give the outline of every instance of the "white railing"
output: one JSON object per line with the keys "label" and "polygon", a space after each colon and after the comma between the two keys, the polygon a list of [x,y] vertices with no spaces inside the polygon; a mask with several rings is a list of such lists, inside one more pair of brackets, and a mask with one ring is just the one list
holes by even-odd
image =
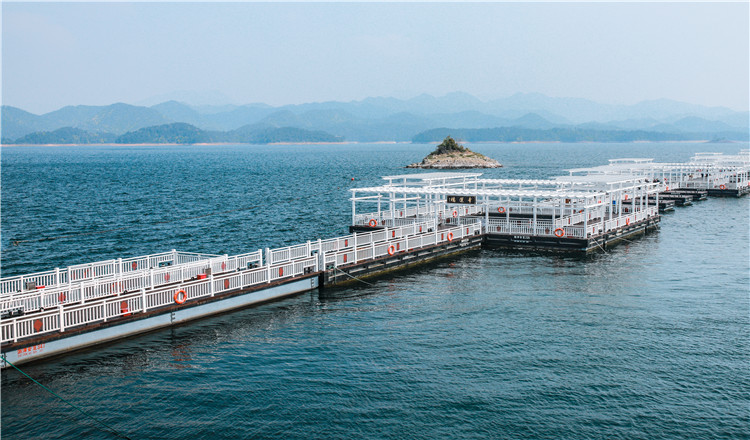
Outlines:
{"label": "white railing", "polygon": [[644,210],[619,216],[603,222],[603,228],[601,223],[597,225],[595,234],[612,231],[646,219],[658,215],[658,207],[654,206],[650,206]]}
{"label": "white railing", "polygon": [[[66,268],[0,279],[0,296],[32,290],[38,288],[53,287],[113,276],[113,275],[144,271],[154,267],[185,264],[208,259],[216,255],[170,251],[163,253],[125,259],[109,260],[70,266]],[[35,284],[34,289],[26,289],[27,282]]]}
{"label": "white railing", "polygon": [[394,210],[393,214],[389,211],[385,211],[362,214],[355,215],[353,224],[357,226],[364,226],[369,225],[373,219],[376,226],[386,226],[390,227],[406,225],[412,223],[419,223],[436,217],[440,219],[448,219],[454,217],[460,217],[480,213],[484,208],[480,205],[467,205],[448,207],[442,206],[420,207],[419,210],[412,208]]}
{"label": "white railing", "polygon": [[351,264],[355,264],[361,261],[399,254],[432,245],[446,243],[481,233],[482,228],[480,220],[472,224],[458,226],[451,228],[437,230],[432,228],[428,229],[423,227],[421,232],[416,228],[411,234],[389,234],[384,241],[372,241],[360,242],[358,237],[357,248],[343,250],[325,257],[325,263],[327,268],[331,266],[336,267]]}
{"label": "white railing", "polygon": [[0,313],[10,311],[22,310],[26,313],[37,309],[53,307],[59,304],[80,302],[81,303],[100,297],[143,288],[150,288],[185,281],[207,273],[207,269],[211,268],[211,273],[220,273],[259,266],[262,260],[260,251],[230,257],[224,256],[205,259],[199,259],[197,254],[193,254],[193,258],[186,258],[182,261],[194,261],[173,266],[166,266],[156,269],[149,269],[114,275],[102,276],[82,280],[78,282],[17,293],[6,294],[0,296]]}
{"label": "white railing", "polygon": [[575,225],[579,223],[583,223],[586,217],[585,213],[576,213],[572,215],[560,218],[555,218],[555,228],[566,226],[570,226]]}
{"label": "white railing", "polygon": [[186,301],[201,298],[236,289],[301,275],[311,268],[316,268],[317,258],[308,256],[292,262],[247,270],[237,273],[228,273],[218,277],[209,277],[203,280],[186,282],[173,287],[162,287],[148,291],[144,288],[134,292],[126,293],[77,304],[59,304],[54,309],[14,318],[6,319],[0,324],[3,343],[26,337],[61,331],[82,325],[98,322],[105,322],[110,319],[148,311],[160,307],[174,305],[177,292],[184,289]]}
{"label": "white railing", "polygon": [[[55,289],[47,288],[3,298],[0,304],[4,313],[22,309],[25,313],[20,316],[9,315],[0,322],[0,333],[3,343],[53,332],[63,332],[68,329],[97,322],[101,322],[176,304],[178,291],[184,290],[184,299],[187,301],[320,271],[331,266],[336,267],[450,241],[481,233],[481,222],[439,230],[434,221],[395,228],[313,242],[266,251],[278,262],[267,261],[263,266],[260,251],[230,257],[221,256],[190,262],[188,257],[180,266],[170,266],[127,274],[111,275]],[[212,268],[210,274],[205,273],[208,267]],[[321,259],[326,266],[320,267]]]}
{"label": "white railing", "polygon": [[[541,236],[558,236],[584,238],[584,230],[583,226],[579,226],[554,224],[551,220],[537,220],[536,227],[531,219],[512,219],[509,221],[503,218],[490,217],[488,222],[487,233],[511,234]],[[559,230],[563,231],[561,236]]]}
{"label": "white railing", "polygon": [[582,224],[584,212],[573,216],[555,220],[554,224],[549,220],[537,220],[535,228],[532,219],[512,219],[509,222],[506,218],[490,217],[487,226],[487,233],[511,234],[541,236],[552,236],[563,237],[584,238],[590,235],[596,235],[624,227],[632,223],[641,221],[647,218],[658,215],[658,207],[651,206],[637,212],[619,216],[602,222],[597,219],[589,222],[585,228]]}

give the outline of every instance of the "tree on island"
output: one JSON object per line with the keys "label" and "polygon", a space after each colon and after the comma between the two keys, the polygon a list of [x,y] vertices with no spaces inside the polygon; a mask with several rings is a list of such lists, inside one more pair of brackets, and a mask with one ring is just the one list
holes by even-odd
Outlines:
{"label": "tree on island", "polygon": [[454,152],[465,152],[470,151],[462,145],[457,143],[449,134],[442,142],[442,143],[437,146],[436,150],[428,156],[447,154]]}

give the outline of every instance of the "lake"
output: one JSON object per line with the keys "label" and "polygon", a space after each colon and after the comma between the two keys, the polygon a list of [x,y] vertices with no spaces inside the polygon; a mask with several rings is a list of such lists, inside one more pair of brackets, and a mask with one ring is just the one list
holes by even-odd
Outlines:
{"label": "lake", "polygon": [[[659,231],[588,258],[482,250],[396,273],[351,288],[309,292],[285,300],[216,317],[23,367],[32,377],[131,438],[403,439],[465,438],[534,439],[559,438],[750,438],[750,197],[739,199],[710,199],[663,216]],[[85,262],[172,250],[234,254],[344,234],[351,219],[350,188],[376,185],[382,175],[403,174],[405,165],[421,160],[435,146],[414,144],[315,145],[2,147],[2,275],[9,276]],[[695,152],[716,151],[732,154],[749,145],[682,143],[589,144],[468,144],[470,148],[500,161],[505,168],[486,170],[484,176],[499,178],[544,178],[565,173],[564,169],[605,164],[610,157],[648,157],[660,161],[687,161]],[[2,371],[2,436],[6,439],[115,437],[13,370]]]}

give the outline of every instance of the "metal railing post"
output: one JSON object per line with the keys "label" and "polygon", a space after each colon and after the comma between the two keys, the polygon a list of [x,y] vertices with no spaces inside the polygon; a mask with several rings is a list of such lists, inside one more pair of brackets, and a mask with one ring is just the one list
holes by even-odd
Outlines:
{"label": "metal railing post", "polygon": [[144,313],[147,311],[146,298],[146,292],[144,287],[143,289],[142,287],[141,292],[142,309]]}
{"label": "metal railing post", "polygon": [[62,304],[61,304],[58,306],[59,310],[59,316],[60,328],[60,332],[64,332],[65,328],[64,317],[64,310]]}
{"label": "metal railing post", "polygon": [[352,237],[353,237],[353,241],[354,259],[354,263],[356,264],[358,260],[357,255],[357,236],[356,232],[353,232]]}

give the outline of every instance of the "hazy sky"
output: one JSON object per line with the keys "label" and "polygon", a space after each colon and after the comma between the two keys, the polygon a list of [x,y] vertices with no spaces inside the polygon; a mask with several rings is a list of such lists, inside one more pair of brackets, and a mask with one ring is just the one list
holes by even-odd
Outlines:
{"label": "hazy sky", "polygon": [[525,92],[537,92],[552,96],[586,98],[606,103],[629,104],[648,99],[664,98],[748,111],[749,93],[749,3],[481,3],[477,4],[415,3],[293,3],[2,3],[2,102],[40,114],[70,104],[135,103],[175,91],[218,92],[234,103],[266,102],[274,105],[333,100],[357,100],[369,96],[411,97],[423,93],[440,96],[453,91],[465,91],[485,100]]}

